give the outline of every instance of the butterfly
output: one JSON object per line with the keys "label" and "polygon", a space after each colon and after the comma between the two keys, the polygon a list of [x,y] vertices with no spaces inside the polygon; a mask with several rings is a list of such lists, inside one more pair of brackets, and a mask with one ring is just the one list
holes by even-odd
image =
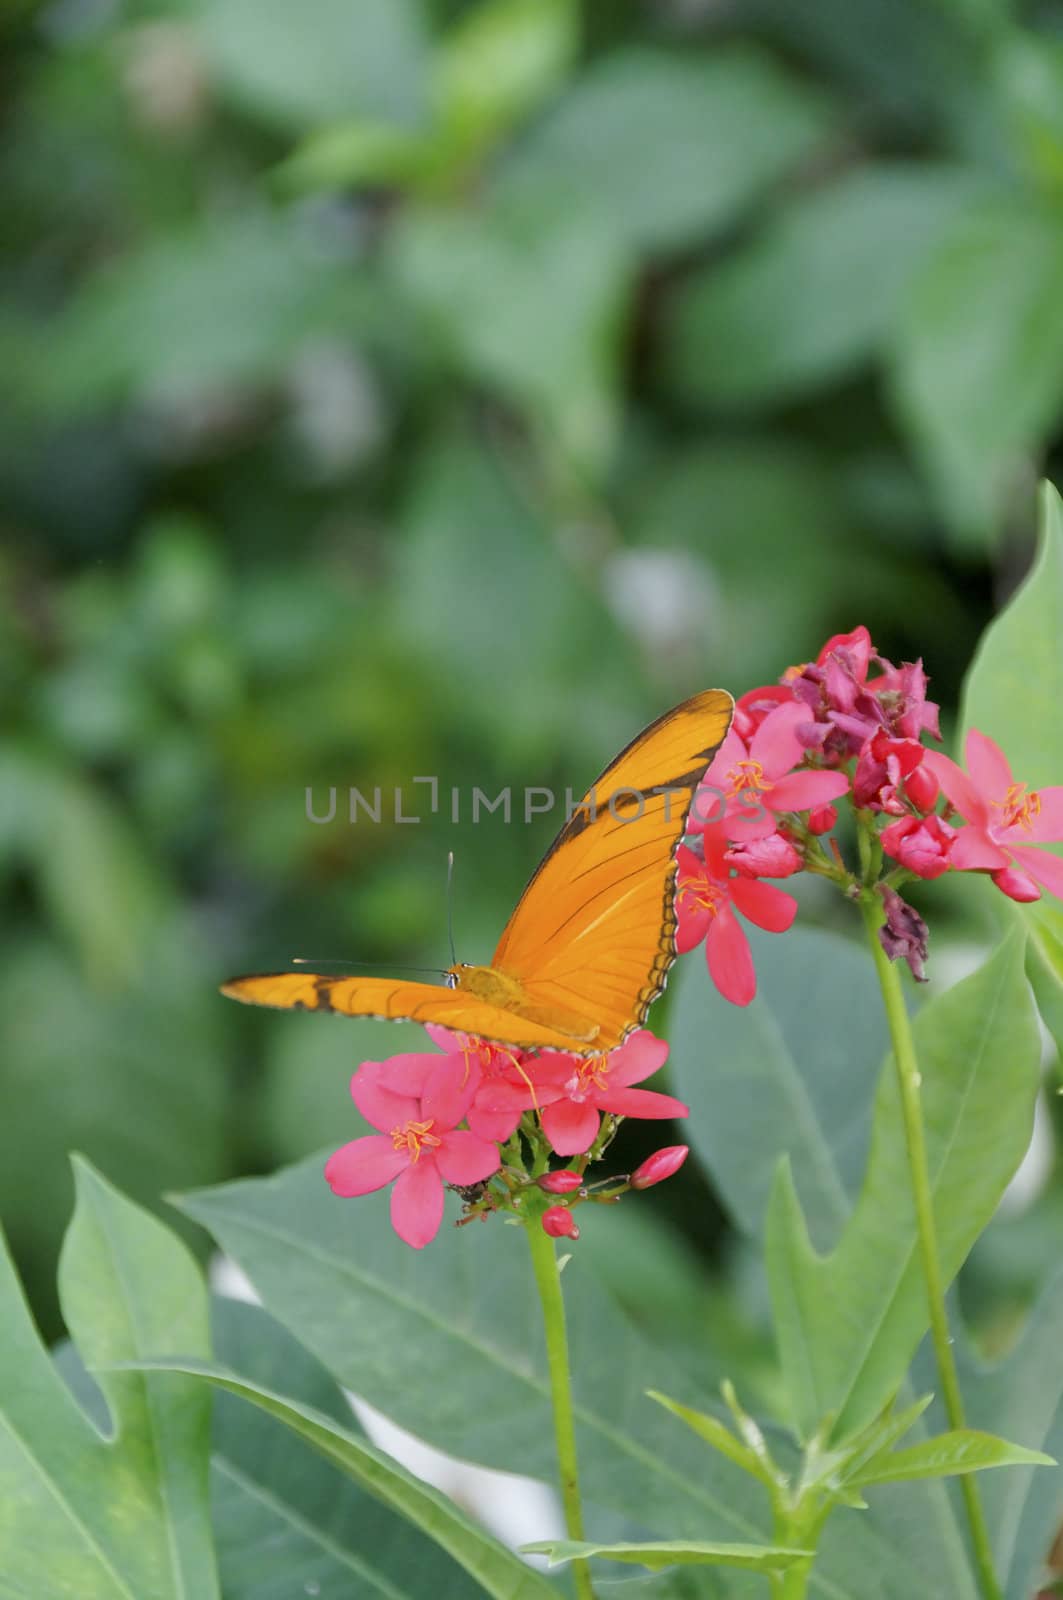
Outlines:
{"label": "butterfly", "polygon": [[711,688],[681,703],[651,723],[615,758],[562,827],[524,891],[503,932],[490,965],[455,964],[443,974],[445,985],[382,978],[292,972],[236,977],[222,986],[222,993],[245,1003],[431,1024],[520,1049],[544,1048],[596,1055],[616,1048],[644,1020],[654,999],[661,993],[676,955],[674,900],[677,850],[698,785],[730,727],[735,703],[726,691]]}

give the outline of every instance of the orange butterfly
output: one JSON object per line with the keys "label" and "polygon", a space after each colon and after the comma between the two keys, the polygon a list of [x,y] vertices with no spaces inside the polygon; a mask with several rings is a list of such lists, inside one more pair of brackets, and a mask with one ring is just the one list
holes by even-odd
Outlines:
{"label": "orange butterfly", "polygon": [[676,856],[695,791],[730,726],[734,703],[727,691],[707,689],[656,719],[611,763],[555,838],[512,913],[489,966],[458,964],[445,973],[447,986],[374,977],[338,977],[298,972],[239,977],[223,985],[222,993],[246,1003],[433,1024],[518,1048],[546,1047],[590,1055],[610,1051],[644,1020],[676,956],[674,897]]}

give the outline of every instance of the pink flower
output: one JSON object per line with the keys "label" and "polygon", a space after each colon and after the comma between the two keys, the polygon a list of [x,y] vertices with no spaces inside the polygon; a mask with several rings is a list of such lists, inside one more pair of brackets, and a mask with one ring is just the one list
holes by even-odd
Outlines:
{"label": "pink flower", "polygon": [[995,742],[974,728],[968,733],[965,750],[968,774],[940,752],[927,752],[925,759],[949,801],[967,823],[958,831],[950,863],[959,870],[988,871],[998,887],[1012,898],[1031,901],[1038,886],[1063,899],[1063,860],[1034,846],[1063,840],[1063,785],[1034,790],[1015,781],[1007,759]]}
{"label": "pink flower", "polygon": [[767,715],[781,704],[794,702],[793,692],[787,683],[756,687],[746,692],[736,701],[733,722],[734,729],[747,744]]}
{"label": "pink flower", "polygon": [[881,841],[884,851],[908,870],[920,877],[929,880],[939,877],[949,868],[957,831],[935,814],[920,819],[910,815],[899,819],[882,832]]}
{"label": "pink flower", "polygon": [[756,994],[756,981],[750,946],[735,911],[769,932],[783,932],[791,926],[797,911],[797,901],[791,895],[761,880],[731,875],[727,860],[727,840],[721,826],[703,832],[704,860],[683,844],[679,846],[676,906],[678,921],[676,944],[681,954],[705,940],[708,970],[719,991],[735,1005],[748,1005]]}
{"label": "pink flower", "polygon": [[464,1033],[455,1033],[437,1024],[428,1024],[425,1031],[445,1053],[443,1057],[430,1057],[434,1065],[425,1085],[425,1103],[432,1114],[452,1115],[455,1121],[466,1119],[470,1129],[482,1139],[502,1144],[510,1138],[520,1120],[521,1110],[516,1107],[501,1111],[491,1106],[490,1099],[491,1086],[498,1081],[527,1085],[537,1060],[535,1054],[492,1043]]}
{"label": "pink flower", "polygon": [[[939,739],[937,705],[926,699],[927,678],[920,662],[895,665],[876,654],[866,627],[859,627],[848,634],[834,635],[824,646],[815,662],[791,669],[784,678],[797,700],[806,706],[810,714],[798,732],[807,749],[819,750],[830,763],[845,762],[881,728],[894,737],[918,739],[924,731]],[[872,661],[883,669],[874,679],[868,677]]]}
{"label": "pink flower", "polygon": [[551,1237],[569,1238],[575,1241],[580,1237],[580,1230],[569,1208],[559,1205],[548,1208],[542,1215],[541,1222],[544,1231]]}
{"label": "pink flower", "polygon": [[649,1156],[635,1169],[630,1178],[630,1186],[636,1190],[644,1189],[666,1180],[677,1172],[683,1164],[689,1151],[689,1147],[682,1145],[661,1148]]}
{"label": "pink flower", "polygon": [[601,1112],[644,1119],[657,1119],[688,1115],[688,1107],[669,1095],[630,1087],[657,1071],[667,1058],[668,1045],[643,1028],[632,1033],[621,1046],[606,1055],[583,1056],[544,1050],[536,1060],[534,1077],[519,1083],[496,1080],[489,1093],[489,1104],[500,1109],[540,1109],[543,1130],[554,1151],[561,1156],[581,1155],[591,1148],[599,1132]]}
{"label": "pink flower", "polygon": [[731,846],[726,853],[726,864],[734,867],[740,875],[753,878],[766,877],[787,877],[801,870],[804,864],[802,856],[790,838],[783,832],[777,831],[762,838]]}
{"label": "pink flower", "polygon": [[423,1248],[437,1234],[444,1210],[444,1183],[466,1186],[488,1179],[500,1168],[499,1149],[468,1130],[458,1130],[446,1116],[428,1114],[422,1097],[425,1084],[438,1059],[432,1055],[398,1055],[385,1062],[365,1062],[352,1079],[351,1092],[361,1113],[381,1133],[353,1140],[331,1156],[325,1167],[325,1178],[335,1194],[348,1198],[376,1190],[396,1180],[391,1199],[391,1223],[401,1238],[415,1249]]}
{"label": "pink flower", "polygon": [[853,802],[858,808],[904,816],[907,811],[903,796],[903,786],[921,765],[925,752],[923,746],[915,739],[893,738],[881,728],[861,747],[857,762],[853,782]]}
{"label": "pink flower", "polygon": [[707,772],[693,802],[689,827],[692,833],[722,822],[731,841],[749,841],[775,832],[778,816],[808,810],[830,802],[848,790],[848,778],[838,771],[791,770],[804,760],[806,753],[796,731],[807,719],[807,711],[794,701],[779,705],[764,717],[748,744],[731,728]]}

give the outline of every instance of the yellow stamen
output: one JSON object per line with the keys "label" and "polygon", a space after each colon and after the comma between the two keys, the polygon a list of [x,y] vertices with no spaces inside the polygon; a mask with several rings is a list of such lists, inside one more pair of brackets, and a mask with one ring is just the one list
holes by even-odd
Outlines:
{"label": "yellow stamen", "polygon": [[1009,786],[1003,800],[996,800],[991,803],[1002,812],[1002,826],[1008,827],[1018,824],[1026,831],[1030,831],[1033,819],[1039,815],[1041,810],[1041,798],[1037,791],[1027,792],[1027,786],[1024,782]]}
{"label": "yellow stamen", "polygon": [[693,879],[680,883],[676,900],[681,902],[685,897],[689,898],[698,909],[705,910],[715,916],[726,902],[728,897],[725,890],[703,879]]}
{"label": "yellow stamen", "polygon": [[423,1147],[434,1148],[441,1146],[442,1139],[430,1132],[434,1125],[434,1120],[421,1122],[409,1121],[390,1130],[390,1136],[397,1151],[406,1150],[412,1163],[418,1162]]}
{"label": "yellow stamen", "polygon": [[731,786],[729,798],[733,798],[745,792],[756,794],[767,790],[773,787],[772,783],[765,778],[762,764],[756,760],[746,759],[736,762],[726,775]]}

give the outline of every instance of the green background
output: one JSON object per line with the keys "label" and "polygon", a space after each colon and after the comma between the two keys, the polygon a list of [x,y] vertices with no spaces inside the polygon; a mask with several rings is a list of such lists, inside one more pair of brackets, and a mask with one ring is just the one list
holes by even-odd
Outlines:
{"label": "green background", "polygon": [[[369,0],[23,1],[2,16],[0,519],[0,1211],[46,1328],[55,1332],[54,1251],[73,1198],[65,1152],[76,1146],[138,1199],[273,1167],[358,1131],[345,1080],[359,1059],[400,1048],[400,1030],[240,1012],[214,993],[229,972],[285,965],[291,956],[445,965],[447,850],[457,851],[453,914],[460,957],[481,960],[560,817],[451,823],[446,806],[417,826],[345,822],[343,792],[396,786],[433,774],[444,788],[582,787],[645,720],[709,682],[739,692],[814,654],[829,633],[864,621],[889,657],[925,660],[952,727],[963,673],[982,629],[1030,564],[1037,475],[1053,472],[1063,399],[1063,7],[980,0],[753,0],[747,4]],[[764,1328],[764,1294],[694,1173],[640,1204],[670,1219],[676,1252],[693,1246],[731,1263],[714,1319]],[[968,1296],[986,1308],[1025,1300],[1049,1251],[1059,1204],[1050,1188],[1016,1244],[986,1248]],[[631,1253],[635,1285],[667,1306],[667,1259],[655,1234]],[[977,938],[972,898],[935,893],[943,933]],[[303,797],[340,788],[337,821],[314,827]],[[842,911],[813,895],[808,916],[845,923]]]}

